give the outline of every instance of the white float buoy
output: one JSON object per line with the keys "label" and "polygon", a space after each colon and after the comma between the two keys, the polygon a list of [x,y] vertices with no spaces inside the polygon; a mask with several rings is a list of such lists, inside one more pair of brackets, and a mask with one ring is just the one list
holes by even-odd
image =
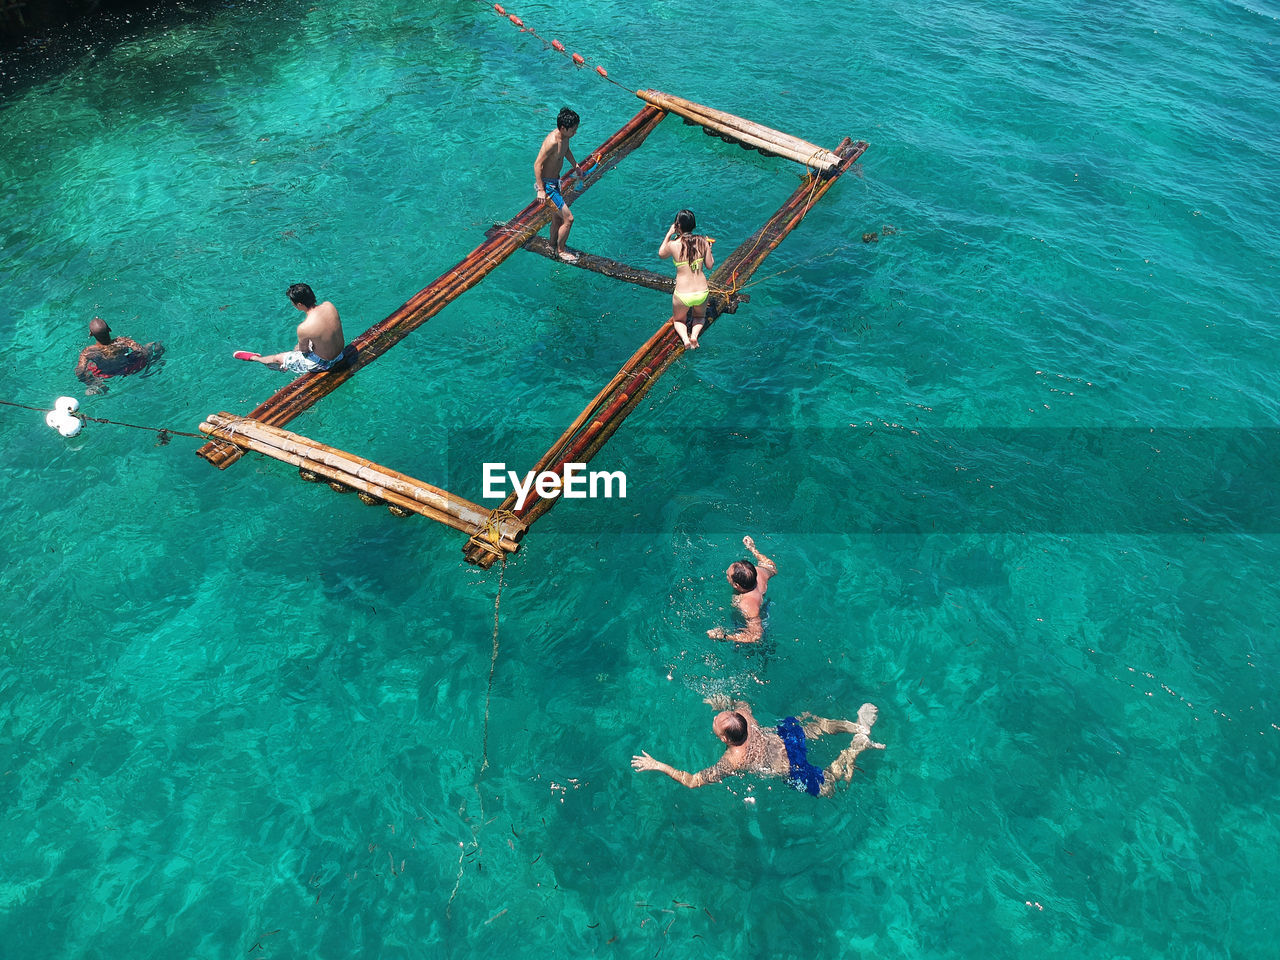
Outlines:
{"label": "white float buoy", "polygon": [[64,396],[57,399],[54,410],[47,413],[45,420],[47,425],[56,430],[65,438],[76,437],[83,427],[83,420],[74,414],[79,408],[78,400],[73,397]]}

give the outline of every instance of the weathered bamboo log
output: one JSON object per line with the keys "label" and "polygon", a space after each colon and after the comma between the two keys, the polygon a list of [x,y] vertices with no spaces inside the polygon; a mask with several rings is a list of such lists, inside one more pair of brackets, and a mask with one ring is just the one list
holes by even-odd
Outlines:
{"label": "weathered bamboo log", "polygon": [[[586,463],[593,457],[643,399],[656,380],[682,352],[682,344],[669,323],[664,323],[637,351],[539,461],[535,469],[539,472],[550,469],[562,475],[565,463]],[[867,149],[867,143],[845,139],[834,153],[839,163],[826,177],[811,172],[771,218],[722,262],[708,281],[713,293],[709,296],[705,332],[720,313],[727,312],[734,295],[831,186]],[[530,525],[552,507],[558,498],[541,498],[532,490],[521,509],[513,512]],[[517,498],[511,494],[499,509],[511,510]],[[486,568],[490,563],[468,557]]]}
{"label": "weathered bamboo log", "polygon": [[524,249],[565,265],[584,269],[641,286],[670,293],[674,290],[674,277],[639,268],[601,256],[581,251],[574,251],[577,255],[577,262],[569,263],[559,258],[555,247],[547,237],[534,236],[523,244]]}
{"label": "weathered bamboo log", "polygon": [[307,456],[336,470],[379,483],[387,488],[445,513],[457,516],[460,521],[474,525],[486,518],[488,511],[446,491],[348,452],[337,449],[304,436],[246,418],[223,413],[209,415],[205,424],[221,433],[255,437],[275,448]]}
{"label": "weathered bamboo log", "polygon": [[[260,453],[299,468],[300,473],[304,471],[326,481],[336,490],[351,489],[406,512],[415,513],[467,533],[471,533],[471,528],[464,527],[455,517],[439,512],[420,502],[364,480],[334,471],[308,457],[271,446],[258,437],[239,436],[236,442],[242,449]],[[227,436],[214,429],[206,431],[212,436],[219,437]],[[202,424],[202,429],[210,425]]]}
{"label": "weathered bamboo log", "polygon": [[649,104],[678,115],[722,136],[726,136],[753,148],[778,155],[829,174],[839,165],[839,158],[832,152],[802,139],[728,113],[654,90],[637,91],[637,96]]}
{"label": "weathered bamboo log", "polygon": [[[550,204],[535,200],[505,226],[510,229],[496,232],[460,262],[413,297],[385,319],[371,327],[347,345],[347,361],[328,371],[306,374],[286,385],[249,414],[250,419],[279,426],[293,419],[436,314],[439,310],[478,282],[550,221]],[[599,165],[579,182],[578,197],[641,144],[666,114],[660,109],[647,105],[594,153]],[[220,468],[226,468],[243,454],[239,447],[220,441],[211,441],[196,452]]]}
{"label": "weathered bamboo log", "polygon": [[[832,152],[804,139],[711,107],[667,95],[657,94],[667,102],[679,105],[682,117],[687,123],[713,130],[716,136],[722,133],[749,135],[771,146],[786,146],[806,157],[816,157],[829,162],[833,156]],[[814,163],[806,163],[811,167],[815,167]]]}
{"label": "weathered bamboo log", "polygon": [[488,539],[506,552],[515,551],[528,526],[513,517],[500,515],[448,492],[358,456],[317,442],[309,438],[227,413],[211,414],[199,427],[204,433],[312,472],[328,480],[437,521],[473,536],[489,533]]}

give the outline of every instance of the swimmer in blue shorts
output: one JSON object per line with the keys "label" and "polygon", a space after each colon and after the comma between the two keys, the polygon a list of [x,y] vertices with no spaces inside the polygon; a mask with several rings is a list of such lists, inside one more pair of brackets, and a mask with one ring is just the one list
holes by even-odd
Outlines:
{"label": "swimmer in blue shorts", "polygon": [[534,164],[534,179],[537,198],[541,201],[550,200],[553,205],[550,238],[560,259],[569,263],[577,262],[578,256],[566,250],[567,239],[575,218],[561,192],[561,172],[564,161],[568,160],[572,168],[578,166],[568,142],[578,130],[580,119],[577,113],[566,107],[558,113],[556,129],[547,135],[542,144]]}
{"label": "swimmer in blue shorts", "polygon": [[246,351],[237,351],[234,355],[237,359],[250,360],[262,363],[274,369],[299,375],[331,369],[341,361],[345,354],[345,340],[338,311],[331,302],[317,303],[314,292],[307,284],[299,283],[288,287],[287,295],[295,307],[307,315],[297,328],[297,346],[292,350],[266,356]]}
{"label": "swimmer in blue shorts", "polygon": [[[715,764],[696,773],[682,771],[656,760],[644,751],[632,758],[633,770],[662,772],[690,789],[718,782],[729,776],[751,774],[782,777],[796,790],[815,796],[833,795],[836,781],[851,781],[857,755],[868,748],[884,749],[886,745],[870,740],[869,733],[878,716],[878,709],[870,703],[862,704],[855,721],[826,719],[807,714],[786,718],[776,726],[762,728],[756,721],[748,704],[742,701],[730,702],[727,697],[711,697],[706,702],[720,711],[713,720],[713,733],[727,746],[724,754]],[[824,771],[811,764],[807,757],[808,743],[824,734],[852,733],[853,740]]]}

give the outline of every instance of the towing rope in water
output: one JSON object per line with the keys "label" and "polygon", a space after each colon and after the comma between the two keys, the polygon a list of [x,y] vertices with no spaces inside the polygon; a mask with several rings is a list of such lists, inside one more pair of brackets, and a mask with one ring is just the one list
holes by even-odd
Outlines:
{"label": "towing rope in water", "polygon": [[[820,180],[816,173],[810,172],[805,175],[810,179],[809,195],[800,211],[800,216],[803,217],[813,205],[815,196]],[[724,291],[726,297],[733,297],[750,283],[739,283],[736,266],[729,278],[729,282]],[[748,249],[743,259],[749,259],[766,239],[766,232],[762,229],[757,234],[752,244]]]}
{"label": "towing rope in water", "polygon": [[480,777],[488,767],[487,749],[490,721],[490,709],[494,674],[499,650],[498,639],[500,602],[505,579],[506,557],[503,553],[495,604],[491,660],[486,695],[483,731],[482,764],[472,786],[475,791],[480,812],[479,820],[467,815],[467,801],[463,802],[459,810],[471,828],[471,840],[469,845],[461,840],[458,844],[459,850],[458,869],[454,885],[446,905],[446,918],[451,917],[452,904],[458,893],[464,876],[466,859],[469,849],[474,856],[480,853],[480,830],[485,824],[483,797],[480,791]]}
{"label": "towing rope in water", "polygon": [[490,709],[493,681],[499,650],[498,638],[499,630],[499,614],[501,597],[504,583],[506,562],[507,557],[505,551],[502,556],[498,587],[496,596],[492,640],[492,651],[486,693],[482,748],[482,765],[479,772],[484,773],[488,766],[487,748],[490,722]]}

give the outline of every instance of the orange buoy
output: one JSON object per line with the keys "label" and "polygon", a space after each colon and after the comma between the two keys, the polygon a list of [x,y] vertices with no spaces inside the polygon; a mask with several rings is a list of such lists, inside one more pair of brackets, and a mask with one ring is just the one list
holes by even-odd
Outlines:
{"label": "orange buoy", "polygon": [[608,76],[607,72],[603,66],[597,66],[595,71],[603,77],[607,78]]}
{"label": "orange buoy", "polygon": [[558,40],[553,40],[551,44],[553,48],[559,52],[564,53],[566,50],[565,46]]}
{"label": "orange buoy", "polygon": [[505,9],[499,4],[494,4],[494,8],[496,12],[500,15],[507,16]]}
{"label": "orange buoy", "polygon": [[578,53],[572,54],[572,59],[575,64],[579,66],[584,65],[585,59]]}
{"label": "orange buoy", "polygon": [[520,18],[513,14],[508,16],[508,18],[512,23],[518,27],[523,28],[524,24]]}

